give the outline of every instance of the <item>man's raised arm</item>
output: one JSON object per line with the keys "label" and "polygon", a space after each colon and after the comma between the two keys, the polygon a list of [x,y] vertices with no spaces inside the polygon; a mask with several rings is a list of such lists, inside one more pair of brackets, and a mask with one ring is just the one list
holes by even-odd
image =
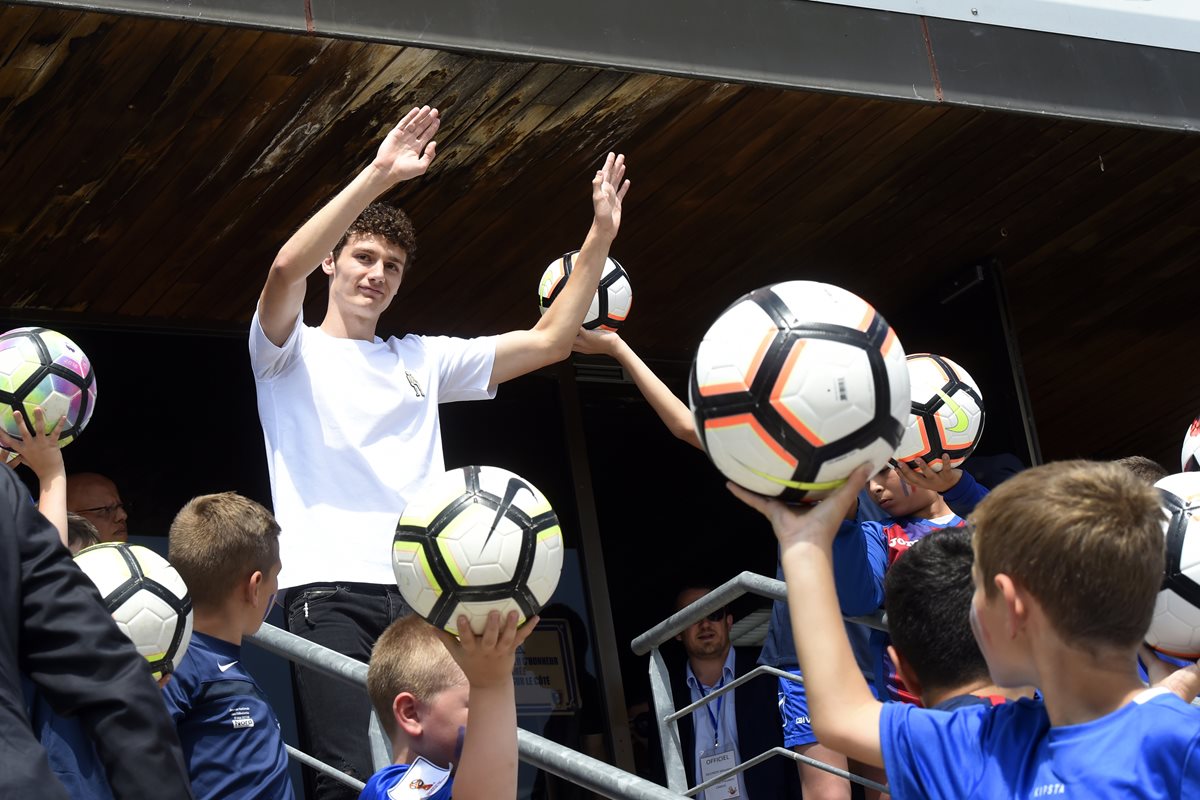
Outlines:
{"label": "man's raised arm", "polygon": [[494,363],[490,384],[494,386],[564,359],[570,354],[575,337],[597,288],[610,247],[620,227],[622,203],[630,184],[625,178],[625,156],[609,153],[603,167],[595,173],[592,183],[594,220],[562,292],[532,329],[509,332],[498,336]]}
{"label": "man's raised arm", "polygon": [[375,199],[398,183],[424,174],[435,156],[436,144],[432,139],[441,124],[437,109],[426,106],[413,109],[387,134],[371,164],[362,171],[330,201],[298,229],[279,251],[270,270],[258,304],[259,319],[265,334],[275,345],[282,346],[290,333],[301,310],[308,276],[324,260],[357,217]]}

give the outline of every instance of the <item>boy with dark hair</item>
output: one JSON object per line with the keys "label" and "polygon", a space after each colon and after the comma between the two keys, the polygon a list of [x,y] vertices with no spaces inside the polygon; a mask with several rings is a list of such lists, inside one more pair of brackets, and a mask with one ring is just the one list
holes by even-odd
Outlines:
{"label": "boy with dark hair", "polygon": [[193,604],[193,635],[185,657],[164,690],[165,700],[182,742],[196,798],[289,798],[294,796],[288,772],[288,758],[276,716],[254,678],[240,666],[242,638],[258,631],[274,600],[280,567],[278,548],[279,525],[262,505],[232,492],[195,497],[178,512],[169,531],[169,560],[185,581]]}
{"label": "boy with dark hair", "polygon": [[986,662],[974,638],[969,622],[971,601],[974,590],[971,574],[973,562],[971,535],[965,528],[946,528],[931,533],[918,541],[888,570],[885,580],[885,604],[891,641],[888,652],[904,685],[919,698],[924,707],[950,711],[963,705],[1005,702],[1009,694],[992,683]]}
{"label": "boy with dark hair", "polygon": [[518,627],[518,613],[511,610],[502,624],[499,612],[491,611],[482,634],[474,634],[465,615],[458,618],[459,639],[437,629],[414,614],[395,621],[376,641],[369,664],[367,687],[370,700],[392,745],[393,763],[372,775],[360,795],[360,800],[387,800],[404,796],[432,800],[490,800],[517,796],[517,728],[513,672],[515,653],[537,624],[537,616]]}
{"label": "boy with dark hair", "polygon": [[1147,689],[1138,677],[1135,658],[1151,618],[1164,567],[1162,509],[1158,494],[1119,465],[1071,460],[1028,469],[997,487],[972,514],[974,554],[971,624],[995,684],[1005,687],[1036,686],[1044,699],[965,707],[948,714],[903,703],[879,704],[857,672],[844,636],[831,563],[834,537],[868,471],[861,467],[844,487],[807,513],[729,484],[730,491],[770,520],[781,545],[794,629],[804,632],[796,641],[819,736],[848,755],[886,768],[893,797],[1181,797],[1200,797],[1200,712],[1164,688]]}

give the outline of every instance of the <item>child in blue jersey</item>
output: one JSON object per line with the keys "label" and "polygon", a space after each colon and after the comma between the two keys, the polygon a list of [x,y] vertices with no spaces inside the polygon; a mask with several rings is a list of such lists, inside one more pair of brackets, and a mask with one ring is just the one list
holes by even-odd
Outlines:
{"label": "child in blue jersey", "polygon": [[[916,459],[916,470],[902,463],[885,467],[871,478],[868,488],[875,501],[888,517],[878,521],[863,521],[854,509],[841,526],[834,544],[834,572],[843,615],[860,616],[873,613],[883,605],[885,576],[889,568],[908,548],[932,531],[963,526],[966,521],[951,509],[951,504],[966,514],[987,494],[987,489],[975,481],[969,473],[957,468],[934,472],[920,459]],[[915,695],[904,687],[886,650],[890,640],[884,631],[873,630],[870,635],[870,645],[874,658],[876,691],[881,697],[885,691],[892,700],[916,701]],[[949,457],[943,454],[943,463],[949,463]]]}
{"label": "child in blue jersey", "polygon": [[[580,329],[573,350],[586,355],[608,355],[618,362],[671,433],[684,442],[703,451],[692,412],[619,335],[611,332]],[[779,677],[778,706],[785,746],[808,758],[879,781],[884,779],[878,771],[848,762],[845,756],[820,744],[813,731],[802,682]],[[793,644],[786,602],[774,601],[759,663],[800,674]],[[843,778],[802,761],[796,761],[805,800],[849,800],[851,794],[850,783]],[[846,627],[861,669],[874,675],[876,658],[870,649],[870,629],[864,624],[847,622]],[[857,508],[857,520],[863,521],[880,519],[883,513],[864,490]],[[783,580],[781,566],[775,578]]]}
{"label": "child in blue jersey", "polygon": [[885,605],[891,642],[888,653],[902,682],[926,708],[949,710],[972,704],[996,704],[1032,693],[1002,689],[992,683],[984,657],[974,638],[969,621],[971,602],[974,590],[972,577],[973,555],[970,532],[962,526],[935,531],[913,543],[902,559],[897,560],[887,572],[885,580]]}
{"label": "child in blue jersey", "polygon": [[376,772],[363,789],[359,800],[503,800],[517,796],[517,728],[513,672],[516,651],[537,625],[537,616],[518,627],[518,613],[512,610],[503,621],[498,611],[491,611],[482,634],[474,634],[465,615],[458,618],[459,639],[411,614],[392,623],[375,643],[369,663],[367,687],[370,699],[391,743],[394,763]]}
{"label": "child in blue jersey", "polygon": [[[1162,508],[1157,493],[1118,465],[1070,460],[1025,470],[995,489],[971,515],[974,555],[971,624],[994,683],[1003,687],[1036,686],[1043,700],[1024,699],[999,705],[971,705],[949,713],[875,700],[856,669],[844,634],[832,567],[835,534],[869,471],[861,467],[844,487],[807,513],[730,485],[730,491],[770,519],[780,543],[797,646],[820,739],[856,759],[886,767],[893,798],[1104,797],[1184,798],[1200,796],[1200,713],[1166,688],[1147,689],[1139,678],[1135,659],[1151,618],[1164,567]],[[1181,669],[1194,697],[1197,668]]]}
{"label": "child in blue jersey", "polygon": [[186,654],[164,690],[165,702],[178,730],[196,800],[236,800],[240,798],[291,798],[295,796],[288,771],[288,757],[277,717],[253,677],[241,666],[241,639],[258,631],[274,600],[281,563],[279,556],[279,526],[270,512],[256,502],[232,492],[195,497],[180,510],[169,529],[169,561],[184,579],[193,603],[193,634]]}

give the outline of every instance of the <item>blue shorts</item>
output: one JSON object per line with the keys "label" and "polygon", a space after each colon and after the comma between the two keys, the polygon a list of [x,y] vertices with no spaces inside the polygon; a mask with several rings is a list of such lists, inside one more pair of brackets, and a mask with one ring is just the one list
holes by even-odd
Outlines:
{"label": "blue shorts", "polygon": [[[778,678],[779,684],[778,698],[779,710],[782,722],[784,746],[790,749],[818,743],[809,716],[804,682]],[[872,681],[868,681],[869,688],[878,698],[878,692]],[[802,672],[798,669],[789,669],[788,672],[800,676]]]}

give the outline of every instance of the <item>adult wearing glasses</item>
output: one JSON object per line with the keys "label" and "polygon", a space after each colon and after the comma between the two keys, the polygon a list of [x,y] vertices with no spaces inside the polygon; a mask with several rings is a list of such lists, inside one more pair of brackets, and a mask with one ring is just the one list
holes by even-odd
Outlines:
{"label": "adult wearing glasses", "polygon": [[95,526],[101,542],[125,542],[128,538],[126,505],[122,500],[114,481],[103,475],[91,472],[70,474],[67,480],[67,511],[81,515]]}
{"label": "adult wearing glasses", "polygon": [[[770,676],[758,676],[678,720],[684,765],[690,787],[694,786],[783,743],[782,729],[778,723],[778,682]],[[742,652],[732,646],[730,636],[733,618],[726,608],[718,609],[687,628],[678,636],[687,657],[686,665],[671,676],[676,709],[697,701],[756,668],[756,652]],[[789,759],[774,756],[732,778],[720,781],[696,797],[708,800],[719,798],[746,800],[787,800],[800,797],[799,775]],[[697,586],[681,589],[676,598],[676,612],[712,591],[710,586]]]}

